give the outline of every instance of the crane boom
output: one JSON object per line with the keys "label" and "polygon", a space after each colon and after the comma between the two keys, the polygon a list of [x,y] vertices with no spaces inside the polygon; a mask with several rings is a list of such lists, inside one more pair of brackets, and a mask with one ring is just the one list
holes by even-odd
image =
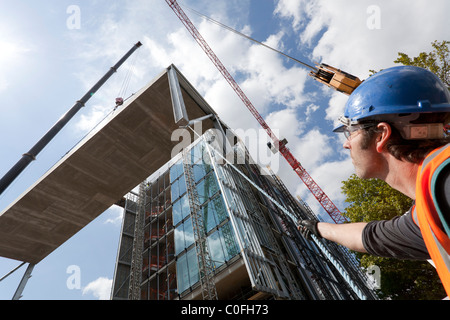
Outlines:
{"label": "crane boom", "polygon": [[274,145],[288,162],[306,186],[319,202],[335,223],[341,223],[346,221],[339,210],[293,155],[286,146],[284,142],[280,142],[278,138],[273,132],[231,75],[210,47],[177,2],[176,0],[166,0],[166,2],[174,12],[193,37],[220,72],[259,123],[264,129],[271,139]]}

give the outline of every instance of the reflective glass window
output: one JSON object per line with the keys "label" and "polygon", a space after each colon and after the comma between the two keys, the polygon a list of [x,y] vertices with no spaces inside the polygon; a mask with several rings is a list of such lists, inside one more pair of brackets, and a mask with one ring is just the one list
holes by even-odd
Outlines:
{"label": "reflective glass window", "polygon": [[224,250],[224,257],[226,261],[230,260],[234,256],[239,253],[239,247],[237,243],[231,223],[232,222],[227,222],[220,230],[222,243]]}
{"label": "reflective glass window", "polygon": [[219,231],[215,231],[207,238],[208,242],[208,246],[211,258],[213,262],[214,266],[214,268],[217,268],[221,266],[225,261],[225,257],[221,237],[221,235]]}
{"label": "reflective glass window", "polygon": [[199,281],[199,275],[198,260],[196,250],[196,248],[194,247],[186,253],[187,259],[187,263],[189,271],[189,280],[190,286],[194,285],[195,283]]}
{"label": "reflective glass window", "polygon": [[170,181],[171,183],[174,181],[184,172],[183,167],[181,160],[179,160],[179,161],[172,165],[169,170],[170,177]]}
{"label": "reflective glass window", "polygon": [[171,197],[172,199],[176,199],[178,198],[180,194],[179,190],[179,186],[178,181],[180,180],[176,180],[172,183],[171,188]]}
{"label": "reflective glass window", "polygon": [[174,231],[175,251],[175,255],[177,255],[182,251],[183,251],[185,247],[184,230],[184,224],[180,224]]}
{"label": "reflective glass window", "polygon": [[198,163],[193,165],[193,169],[195,182],[197,182],[206,175],[206,171],[204,165],[200,163]]}
{"label": "reflective glass window", "polygon": [[184,223],[184,230],[185,248],[187,248],[188,247],[195,242],[194,236],[192,223],[192,219],[190,218],[188,218]]}
{"label": "reflective glass window", "polygon": [[182,293],[184,291],[189,288],[190,284],[189,279],[189,271],[187,263],[187,255],[183,255],[178,258],[176,265],[177,278],[178,292],[178,293]]}
{"label": "reflective glass window", "polygon": [[190,212],[189,199],[187,194],[186,194],[180,199],[181,205],[182,216],[183,220],[186,216],[190,215]]}
{"label": "reflective glass window", "polygon": [[204,206],[202,208],[203,219],[205,231],[208,232],[214,228],[218,223],[217,224],[216,212],[215,210],[213,201],[210,201]]}
{"label": "reflective glass window", "polygon": [[185,177],[183,174],[179,179],[178,181],[177,179],[178,183],[179,191],[179,195],[183,195],[186,191],[186,184]]}
{"label": "reflective glass window", "polygon": [[204,202],[218,191],[218,187],[217,182],[214,175],[213,174],[209,174],[208,176],[197,185],[197,190],[199,198],[200,204],[204,203]]}
{"label": "reflective glass window", "polygon": [[173,203],[172,211],[173,213],[173,224],[174,226],[178,224],[183,218],[182,213],[182,207],[181,205],[182,201],[181,199]]}
{"label": "reflective glass window", "polygon": [[212,201],[214,204],[215,211],[217,219],[217,224],[219,224],[225,220],[228,216],[228,214],[222,195],[220,194],[219,196],[215,197]]}

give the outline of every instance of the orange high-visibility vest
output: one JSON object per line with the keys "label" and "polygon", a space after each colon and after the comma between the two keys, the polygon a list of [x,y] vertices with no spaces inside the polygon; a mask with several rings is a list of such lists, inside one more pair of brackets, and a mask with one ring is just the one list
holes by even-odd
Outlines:
{"label": "orange high-visibility vest", "polygon": [[[437,202],[434,193],[434,180],[439,173],[442,172],[445,166],[447,171],[450,166],[450,143],[446,146],[436,149],[425,158],[423,162],[419,167],[416,185],[416,199],[414,213],[414,220],[419,225],[424,241],[448,296],[450,296],[450,240],[448,232],[449,220],[450,212],[444,212]],[[442,215],[446,213],[447,219]]]}

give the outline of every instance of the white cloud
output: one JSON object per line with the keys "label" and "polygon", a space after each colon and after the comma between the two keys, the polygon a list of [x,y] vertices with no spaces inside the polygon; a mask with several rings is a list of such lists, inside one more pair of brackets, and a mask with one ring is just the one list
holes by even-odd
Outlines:
{"label": "white cloud", "polygon": [[307,106],[307,109],[305,113],[306,117],[306,121],[308,121],[310,120],[310,116],[316,111],[320,108],[319,106],[312,103]]}
{"label": "white cloud", "polygon": [[266,121],[273,130],[277,129],[280,133],[280,139],[285,138],[289,141],[299,139],[296,137],[305,131],[302,127],[302,123],[298,121],[296,115],[295,110],[291,109],[285,109],[280,111],[272,112],[267,116]]}
{"label": "white cloud", "polygon": [[302,0],[280,0],[277,5],[275,9],[274,13],[277,14],[282,17],[292,18],[293,20],[292,24],[295,30],[298,30],[300,26],[302,19],[302,15],[301,8],[303,8],[302,3],[303,5]]}
{"label": "white cloud", "polygon": [[[369,69],[379,69],[392,66],[398,51],[406,52],[413,55],[430,49],[430,43],[435,40],[449,39],[450,31],[446,26],[448,18],[446,12],[450,12],[450,2],[443,0],[434,1],[432,7],[427,0],[416,0],[413,5],[408,1],[389,1],[373,0],[359,1],[337,0],[333,1],[319,0],[299,0],[295,1],[285,0],[279,0],[276,11],[281,16],[292,20],[292,26],[297,29],[301,21],[306,24],[304,30],[300,34],[301,43],[310,44],[313,40],[318,42],[313,53],[314,59],[328,63],[363,78],[367,77]],[[368,7],[373,5],[378,6],[380,14],[380,29],[368,29],[367,22],[372,13],[367,11]],[[419,21],[433,21],[433,23],[419,23]]]}
{"label": "white cloud", "polygon": [[325,119],[328,120],[333,121],[333,127],[337,126],[339,122],[338,123],[338,119],[344,112],[345,105],[348,99],[348,96],[338,92],[334,92],[336,93],[333,93],[328,103],[328,107],[326,110],[326,115]]}
{"label": "white cloud", "polygon": [[99,278],[91,282],[86,286],[82,289],[82,295],[91,294],[95,297],[100,300],[106,300],[110,299],[110,294],[112,286],[112,279],[110,279],[103,277],[99,277]]}
{"label": "white cloud", "polygon": [[86,132],[92,130],[96,125],[100,123],[111,110],[111,106],[107,107],[106,107],[99,105],[92,105],[94,106],[90,106],[89,111],[85,114],[81,114],[80,117],[79,121],[75,124],[75,127],[79,130],[83,132]]}
{"label": "white cloud", "polygon": [[122,223],[123,215],[123,208],[119,206],[116,206],[114,205],[106,211],[107,215],[106,217],[105,224],[110,223],[114,225],[119,225]]}

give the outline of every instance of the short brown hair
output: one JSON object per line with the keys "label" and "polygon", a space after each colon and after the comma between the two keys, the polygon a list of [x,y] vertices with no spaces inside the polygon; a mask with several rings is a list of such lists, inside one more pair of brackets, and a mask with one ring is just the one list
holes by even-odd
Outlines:
{"label": "short brown hair", "polygon": [[[399,160],[404,160],[413,163],[421,163],[428,153],[439,147],[450,143],[450,136],[440,139],[412,140],[408,140],[404,139],[396,128],[392,125],[388,123],[391,127],[392,132],[386,146],[389,153]],[[437,123],[441,122],[446,124],[450,114],[434,113],[436,114],[424,114],[415,121],[417,123]],[[368,128],[364,129],[362,147],[364,149],[368,148],[374,141],[375,134],[382,132],[377,128],[377,124]]]}

